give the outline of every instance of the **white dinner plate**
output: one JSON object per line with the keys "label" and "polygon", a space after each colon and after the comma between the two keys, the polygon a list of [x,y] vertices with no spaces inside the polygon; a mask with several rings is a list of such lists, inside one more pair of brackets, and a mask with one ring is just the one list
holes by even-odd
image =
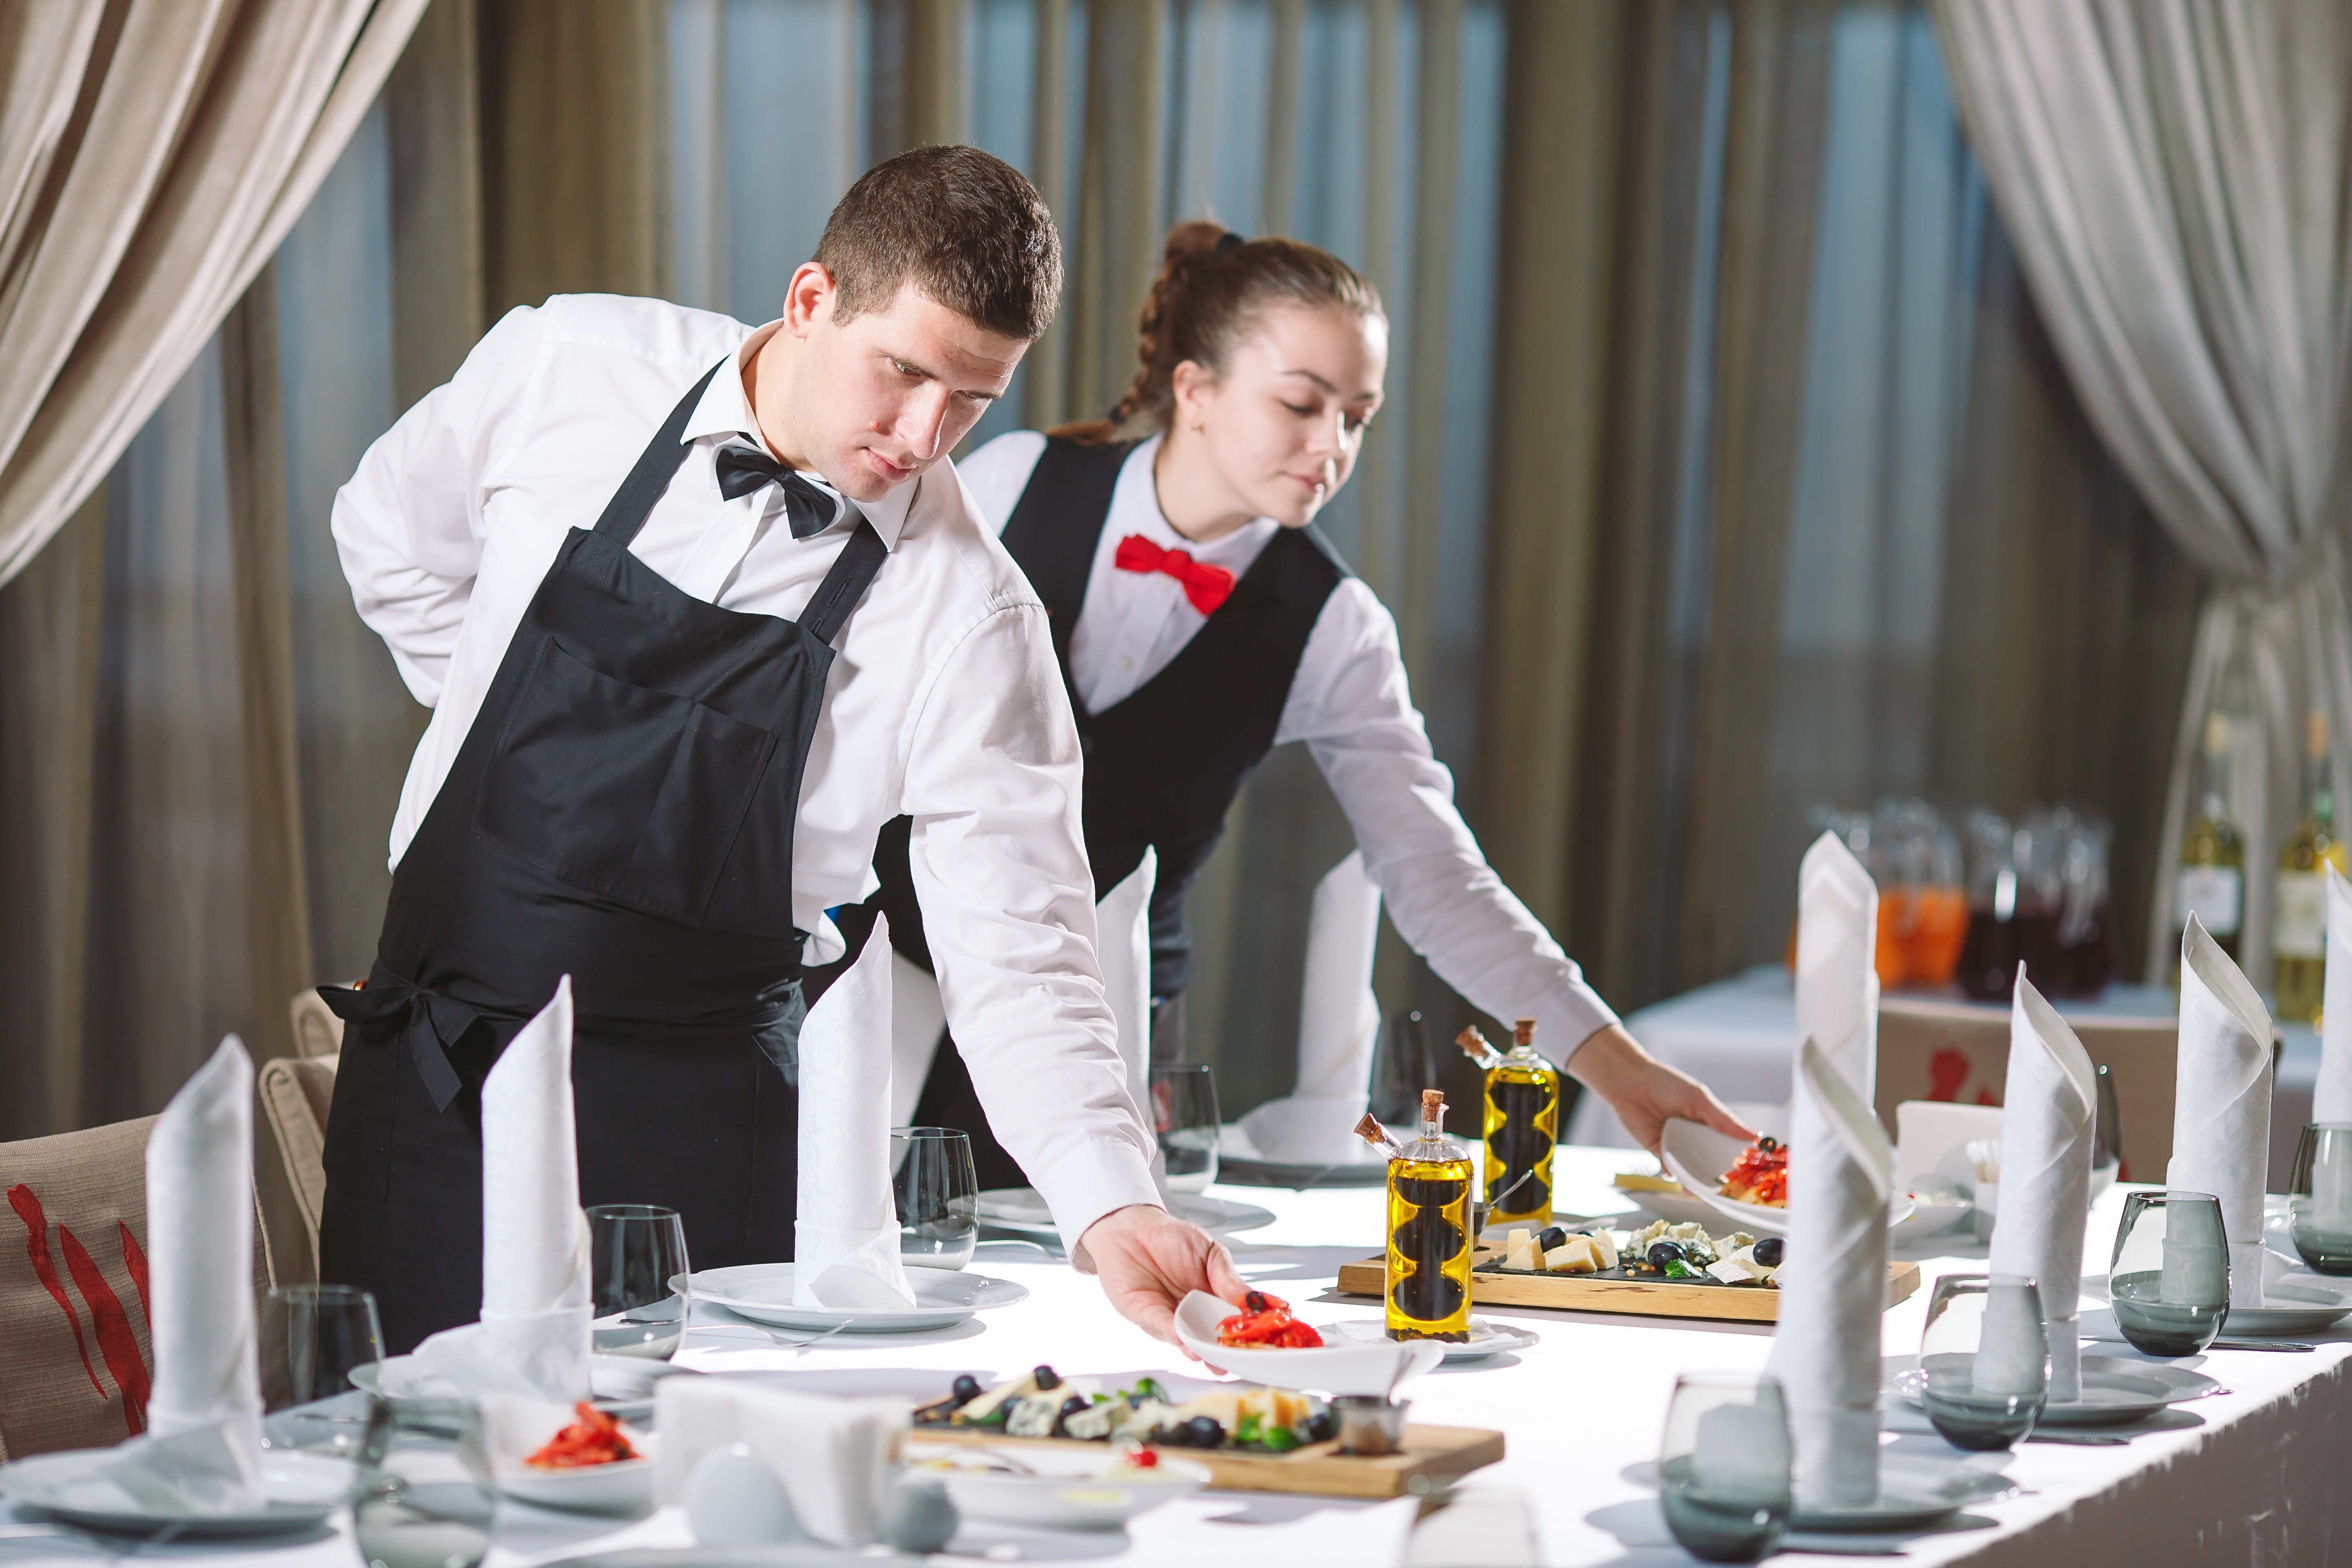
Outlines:
{"label": "white dinner plate", "polygon": [[919,1434],[908,1441],[912,1474],[940,1476],[962,1518],[1049,1530],[1117,1531],[1139,1515],[1202,1489],[1212,1477],[1208,1468],[1162,1449],[1152,1470],[1139,1472],[1120,1468],[1117,1455],[1040,1447],[1000,1454],[991,1448],[923,1443]]}
{"label": "white dinner plate", "polygon": [[653,1510],[657,1435],[624,1421],[622,1433],[640,1457],[600,1465],[546,1469],[530,1467],[525,1459],[570,1423],[570,1414],[559,1404],[504,1396],[491,1400],[483,1407],[482,1459],[468,1466],[499,1493],[541,1507],[578,1513],[640,1516]]}
{"label": "white dinner plate", "polygon": [[173,1527],[182,1537],[210,1538],[286,1532],[319,1527],[351,1494],[358,1475],[351,1460],[296,1450],[264,1450],[259,1472],[267,1504],[258,1510],[231,1513],[196,1514],[154,1506],[134,1497],[101,1472],[121,1456],[114,1448],[62,1451],[32,1456],[0,1465],[0,1493],[77,1525],[120,1532],[148,1533]]}
{"label": "white dinner plate", "polygon": [[[1790,1524],[1794,1531],[1848,1532],[1910,1531],[1932,1525],[1964,1508],[2000,1500],[2017,1491],[2016,1484],[1991,1466],[2009,1461],[2008,1454],[1965,1458],[1882,1449],[1879,1459],[1880,1490],[1875,1501],[1861,1506],[1811,1507],[1801,1494],[1796,1497]],[[1660,1489],[1655,1461],[1642,1461],[1622,1472],[1626,1480],[1653,1490]]]}
{"label": "white dinner plate", "polygon": [[1192,1291],[1180,1303],[1175,1317],[1180,1341],[1212,1367],[1252,1382],[1328,1394],[1389,1395],[1444,1360],[1443,1344],[1432,1340],[1332,1342],[1336,1335],[1322,1325],[1314,1325],[1327,1341],[1320,1348],[1234,1347],[1219,1344],[1219,1324],[1239,1309],[1205,1292]]}
{"label": "white dinner plate", "polygon": [[[1697,1224],[1713,1231],[1721,1225],[1722,1215],[1714,1208],[1681,1189],[1670,1191],[1643,1190],[1612,1186],[1612,1190],[1638,1205],[1646,1215],[1673,1225]],[[1618,1224],[1632,1217],[1621,1215],[1610,1218],[1613,1227],[1638,1229],[1643,1226]]]}
{"label": "white dinner plate", "polygon": [[[1058,1239],[1058,1231],[1045,1201],[1031,1187],[992,1189],[979,1194],[978,1215],[984,1226],[1018,1234]],[[1172,1214],[1213,1234],[1223,1235],[1262,1227],[1276,1218],[1271,1211],[1256,1205],[1199,1194],[1177,1194],[1172,1195]]]}
{"label": "white dinner plate", "polygon": [[[1716,1191],[1720,1173],[1729,1169],[1747,1145],[1738,1140],[1682,1119],[1668,1119],[1661,1136],[1661,1152],[1667,1170],[1700,1202],[1754,1234],[1785,1236],[1788,1227],[1786,1208],[1743,1203],[1723,1197]],[[1890,1201],[1886,1224],[1891,1227],[1900,1225],[1913,1215],[1917,1205],[1907,1193],[1895,1193]]]}
{"label": "white dinner plate", "polygon": [[1344,1157],[1331,1162],[1292,1160],[1261,1153],[1246,1129],[1236,1122],[1222,1126],[1219,1132],[1219,1179],[1229,1183],[1291,1188],[1384,1186],[1389,1161],[1387,1154],[1360,1142]]}
{"label": "white dinner plate", "polygon": [[914,1307],[902,1309],[840,1309],[793,1306],[792,1263],[738,1266],[695,1272],[688,1278],[692,1293],[755,1321],[786,1329],[823,1331],[844,1327],[845,1333],[906,1332],[952,1326],[981,1311],[1012,1305],[1027,1299],[1030,1292],[1020,1284],[970,1271],[912,1268],[905,1272],[917,1298]]}
{"label": "white dinner plate", "polygon": [[[1444,1364],[1473,1363],[1529,1347],[1538,1342],[1538,1336],[1528,1331],[1474,1315],[1469,1320],[1470,1339],[1466,1342],[1430,1342],[1441,1345]],[[1339,1339],[1352,1343],[1389,1343],[1383,1321],[1372,1319],[1350,1319],[1335,1322],[1322,1329],[1327,1340]]]}
{"label": "white dinner plate", "polygon": [[2259,1306],[2242,1306],[2233,1301],[2224,1319],[2221,1333],[2256,1337],[2286,1337],[2322,1332],[2352,1313],[2352,1301],[2339,1291],[2312,1280],[2270,1281]]}
{"label": "white dinner plate", "polygon": [[[2200,1373],[2158,1362],[2087,1355],[2082,1357],[2083,1397],[2074,1401],[2047,1403],[2036,1422],[2036,1426],[2075,1427],[2122,1425],[2158,1413],[2170,1405],[2227,1392],[2217,1380]],[[1913,1408],[1922,1408],[1924,1376],[1912,1355],[1886,1359],[1885,1388]]]}
{"label": "white dinner plate", "polygon": [[[692,1369],[656,1359],[600,1353],[590,1356],[591,1396],[599,1404],[635,1404],[651,1400],[655,1384],[667,1377],[704,1375]],[[466,1397],[454,1384],[418,1365],[414,1355],[403,1354],[352,1368],[349,1374],[352,1384],[365,1393],[394,1399],[444,1399]]]}

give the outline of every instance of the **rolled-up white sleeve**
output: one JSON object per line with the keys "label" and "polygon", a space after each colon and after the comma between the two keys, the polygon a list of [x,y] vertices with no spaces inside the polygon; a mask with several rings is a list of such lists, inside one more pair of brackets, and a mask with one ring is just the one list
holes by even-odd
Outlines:
{"label": "rolled-up white sleeve", "polygon": [[1069,1247],[1097,1219],[1121,1206],[1160,1204],[1149,1168],[1155,1140],[1129,1091],[1096,954],[1094,887],[1080,829],[1080,746],[1041,606],[1024,600],[992,610],[965,636],[920,702],[908,741],[901,807],[911,819],[910,869],[950,1026],[993,1130],[1039,1188]]}
{"label": "rolled-up white sleeve", "polygon": [[1594,1032],[1618,1020],[1549,933],[1494,871],[1455,806],[1452,773],[1433,755],[1422,717],[1411,700],[1393,620],[1367,586],[1349,577],[1335,590],[1315,624],[1286,702],[1276,741],[1304,741],[1351,822],[1366,866],[1398,931],[1449,984],[1494,1017],[1537,1019],[1538,1044],[1561,1062]]}
{"label": "rolled-up white sleeve", "polygon": [[451,381],[424,396],[368,449],[353,476],[337,493],[331,514],[332,534],[362,620],[383,639],[410,692],[427,708],[436,705],[461,632],[482,554],[484,505],[496,451],[519,422],[524,387],[540,355],[539,311],[519,307],[477,344]]}

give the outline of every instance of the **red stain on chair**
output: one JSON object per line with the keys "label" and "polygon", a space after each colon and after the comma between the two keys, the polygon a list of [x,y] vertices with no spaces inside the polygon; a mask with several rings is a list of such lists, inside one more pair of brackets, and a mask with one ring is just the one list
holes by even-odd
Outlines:
{"label": "red stain on chair", "polygon": [[85,1373],[102,1401],[107,1395],[90,1363],[79,1317],[65,1292],[47,1246],[46,1216],[38,1199],[27,1184],[19,1183],[6,1193],[8,1203],[27,1228],[26,1252],[37,1280],[56,1301],[71,1328]]}
{"label": "red stain on chair", "polygon": [[124,1413],[130,1436],[136,1436],[142,1430],[144,1411],[151,1391],[148,1373],[126,1313],[89,1252],[68,1228],[61,1224],[58,1229],[68,1269],[92,1315],[96,1337],[111,1377],[124,1394]]}
{"label": "red stain on chair", "polygon": [[143,1317],[148,1321],[152,1334],[152,1320],[149,1294],[149,1274],[147,1261],[136,1239],[123,1222],[118,1221],[120,1248],[126,1271],[133,1285],[139,1299]]}
{"label": "red stain on chair", "polygon": [[1933,1051],[1928,1063],[1930,1088],[1927,1099],[1934,1101],[1955,1101],[1973,1068],[1968,1053],[1952,1047],[1945,1047]]}

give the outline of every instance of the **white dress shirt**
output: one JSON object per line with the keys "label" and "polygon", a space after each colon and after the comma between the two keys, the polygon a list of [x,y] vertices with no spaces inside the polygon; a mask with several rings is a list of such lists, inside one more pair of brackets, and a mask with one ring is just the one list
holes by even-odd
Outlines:
{"label": "white dress shirt", "polygon": [[[1422,717],[1412,702],[1393,618],[1360,579],[1349,575],[1331,593],[1311,630],[1279,721],[1275,742],[1304,742],[1349,817],[1366,865],[1400,933],[1465,997],[1497,1018],[1534,1017],[1539,1042],[1557,1061],[1616,1017],[1537,919],[1496,876],[1454,805],[1453,776],[1432,752]],[[1196,545],[1177,533],[1160,512],[1151,468],[1159,441],[1140,443],[1119,470],[1070,645],[1071,678],[1088,713],[1105,710],[1160,672],[1206,622],[1174,577],[1117,568],[1117,544],[1130,533],[1244,575],[1281,526],[1263,517],[1211,543]],[[971,455],[960,470],[991,530],[1001,533],[1045,447],[1043,434],[1008,433]]]}
{"label": "white dress shirt", "polygon": [[[1148,1165],[1155,1141],[1128,1091],[1094,950],[1094,892],[1079,822],[1080,750],[1041,605],[946,462],[862,509],[890,552],[840,636],[803,784],[789,897],[815,963],[838,954],[840,940],[823,911],[866,896],[877,830],[902,812],[913,819],[911,867],[954,1036],[1001,1138],[1034,1180],[1070,1241],[1111,1208],[1157,1201]],[[360,616],[384,638],[410,690],[435,711],[407,774],[390,839],[395,867],[442,784],[521,618],[570,528],[593,528],[616,487],[687,387],[724,358],[684,431],[693,447],[629,548],[684,593],[741,612],[798,617],[854,530],[854,512],[804,541],[793,538],[776,485],[729,501],[719,493],[713,459],[722,445],[761,441],[738,369],[767,331],[652,300],[573,295],[509,313],[473,350],[450,383],[425,396],[372,447],[334,505],[332,529]]]}

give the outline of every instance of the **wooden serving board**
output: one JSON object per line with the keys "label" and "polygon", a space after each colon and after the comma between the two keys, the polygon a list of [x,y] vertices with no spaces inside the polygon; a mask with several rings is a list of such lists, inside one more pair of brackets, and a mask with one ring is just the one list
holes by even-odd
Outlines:
{"label": "wooden serving board", "polygon": [[[1374,1458],[1339,1454],[1335,1441],[1309,1444],[1282,1454],[1242,1450],[1165,1449],[1169,1455],[1202,1464],[1210,1469],[1212,1489],[1381,1500],[1406,1495],[1500,1460],[1505,1455],[1505,1434],[1490,1429],[1410,1424],[1405,1429],[1403,1452]],[[909,1441],[996,1448],[1015,1454],[1026,1447],[1079,1451],[1108,1456],[1106,1444],[1071,1439],[1012,1438],[985,1429],[916,1426],[908,1434]]]}
{"label": "wooden serving board", "polygon": [[[1481,1247],[1474,1257],[1472,1297],[1475,1305],[1539,1307],[1564,1310],[1743,1321],[1775,1322],[1780,1294],[1777,1289],[1665,1280],[1601,1279],[1591,1275],[1479,1272],[1474,1266],[1501,1256],[1496,1248]],[[1338,1276],[1338,1289],[1344,1293],[1381,1298],[1385,1289],[1385,1257],[1376,1256],[1343,1266]],[[1916,1262],[1899,1261],[1888,1263],[1888,1308],[1913,1295],[1920,1286],[1920,1273]]]}

